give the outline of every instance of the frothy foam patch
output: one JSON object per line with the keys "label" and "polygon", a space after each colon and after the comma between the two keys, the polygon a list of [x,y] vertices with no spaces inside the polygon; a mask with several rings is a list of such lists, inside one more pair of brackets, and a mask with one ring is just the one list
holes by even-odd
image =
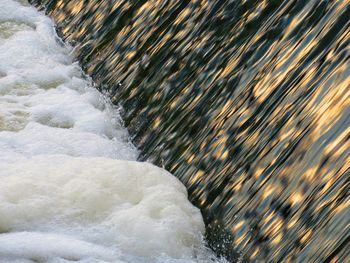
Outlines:
{"label": "frothy foam patch", "polygon": [[4,234],[0,235],[0,257],[7,262],[70,262],[74,261],[87,262],[110,262],[121,263],[123,262],[116,259],[119,255],[115,252],[93,244],[60,235],[38,233],[26,232],[18,232],[20,233],[8,234]]}
{"label": "frothy foam patch", "polygon": [[[101,158],[75,158],[64,156],[41,156],[15,163],[0,165],[0,231],[4,233],[28,231],[20,243],[26,248],[18,250],[24,253],[33,253],[39,257],[56,253],[57,249],[68,252],[64,257],[70,257],[72,250],[65,247],[57,247],[57,242],[63,243],[67,236],[104,247],[109,251],[116,251],[120,250],[129,255],[148,258],[157,257],[165,254],[173,258],[191,258],[193,254],[193,246],[200,246],[201,237],[204,227],[200,212],[188,202],[185,188],[178,180],[164,170],[147,163],[130,162]],[[11,235],[0,236],[0,254],[8,255],[11,247]],[[54,233],[59,236],[43,236],[48,245],[44,252],[40,250],[41,244],[39,233]],[[71,243],[85,250],[87,243]],[[35,240],[29,248],[25,244],[30,244],[30,238]],[[78,251],[77,255],[87,255]],[[36,248],[37,252],[30,248]],[[93,255],[99,257],[98,253]]]}
{"label": "frothy foam patch", "polygon": [[204,226],[200,211],[188,202],[186,189],[179,181],[167,172],[150,164],[135,162],[139,152],[128,141],[128,134],[122,126],[118,111],[104,96],[99,93],[70,56],[71,48],[65,45],[56,37],[52,21],[22,1],[0,0],[0,217],[0,262],[98,262],[167,263],[214,262],[213,256],[204,246],[202,240]]}
{"label": "frothy foam patch", "polygon": [[137,159],[137,152],[129,142],[127,132],[122,127],[118,112],[92,85],[91,81],[84,77],[78,65],[72,61],[69,55],[70,48],[62,45],[55,36],[51,21],[31,7],[23,6],[16,2],[8,0],[0,2],[0,22],[7,25],[6,33],[11,26],[19,23],[33,25],[29,27],[14,27],[13,34],[9,37],[4,38],[0,36],[0,71],[3,75],[0,79],[0,129],[7,132],[0,133],[0,146],[6,150],[6,156],[0,153],[0,158],[8,158],[8,149],[29,156],[36,154],[68,154],[74,156],[102,156],[121,159],[132,160]]}

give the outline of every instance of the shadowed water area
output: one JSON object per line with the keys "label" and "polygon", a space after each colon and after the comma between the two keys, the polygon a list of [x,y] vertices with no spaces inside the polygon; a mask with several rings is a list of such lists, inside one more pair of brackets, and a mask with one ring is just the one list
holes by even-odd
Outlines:
{"label": "shadowed water area", "polygon": [[46,12],[53,18],[63,39],[75,46],[74,51],[84,69],[113,101],[124,109],[123,119],[141,153],[140,160],[148,160],[169,170],[187,186],[190,200],[202,210],[207,226],[207,237],[214,251],[234,262],[239,258],[247,261],[276,262],[350,262],[350,27],[350,2],[343,0],[268,0],[262,1],[224,0],[220,1],[130,0],[59,0],[37,1],[32,3],[46,8]]}

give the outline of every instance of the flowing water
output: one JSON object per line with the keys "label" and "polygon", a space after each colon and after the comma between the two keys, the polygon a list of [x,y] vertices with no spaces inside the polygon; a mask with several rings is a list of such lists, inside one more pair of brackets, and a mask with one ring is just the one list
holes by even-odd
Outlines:
{"label": "flowing water", "polygon": [[218,262],[206,247],[203,240],[204,224],[200,211],[188,201],[186,189],[177,179],[164,170],[147,163],[136,162],[138,152],[129,141],[127,131],[122,127],[119,112],[93,85],[70,54],[72,49],[66,45],[56,36],[52,21],[33,7],[13,0],[0,0],[0,192],[0,262],[138,262],[142,263],[151,262]]}
{"label": "flowing water", "polygon": [[[60,36],[74,47],[72,54],[101,91],[123,110],[118,113],[109,103],[98,101],[100,95],[90,87],[91,83],[82,77],[78,66],[72,63],[68,48],[54,42],[49,24],[38,34],[27,39],[23,35],[39,31],[38,21],[47,19],[26,7],[34,17],[1,7],[1,65],[0,72],[5,106],[0,121],[5,152],[1,155],[12,178],[28,177],[32,168],[36,177],[20,187],[13,180],[6,193],[12,197],[18,188],[22,194],[30,184],[41,193],[23,197],[29,210],[40,216],[40,208],[45,211],[43,220],[26,215],[24,207],[2,213],[19,219],[4,228],[6,232],[23,230],[51,232],[55,228],[55,234],[68,234],[82,241],[97,244],[106,249],[115,246],[123,254],[157,258],[164,253],[174,258],[206,257],[197,235],[204,227],[197,211],[187,203],[183,189],[169,177],[166,184],[143,182],[137,171],[140,164],[133,163],[128,180],[107,161],[95,160],[96,156],[107,158],[148,160],[171,171],[187,188],[190,200],[202,210],[206,227],[206,238],[217,254],[225,256],[229,261],[280,262],[350,262],[350,2],[346,0],[207,0],[31,0],[30,2],[53,18]],[[131,215],[123,209],[141,198],[131,193],[137,181],[143,193],[148,193],[150,185],[160,185],[155,200],[165,199],[163,224],[157,226],[152,201]],[[120,125],[120,115],[141,155],[127,143],[128,136]],[[29,183],[33,180],[45,183],[45,174],[52,174],[53,179],[45,186]],[[53,196],[51,188],[64,183],[68,186]],[[114,191],[108,182],[118,176],[118,191]],[[84,199],[90,197],[101,206],[101,212]],[[98,182],[99,169],[111,172]],[[145,170],[157,174],[165,172],[146,165]],[[59,166],[64,165],[68,179],[61,178]],[[43,155],[61,154],[80,157],[44,157]],[[104,197],[105,191],[118,195],[117,199]],[[14,5],[11,0],[0,0],[3,6]],[[128,220],[136,226],[131,232]],[[114,202],[121,202],[122,206],[113,207]],[[62,200],[58,206],[55,200]]]}

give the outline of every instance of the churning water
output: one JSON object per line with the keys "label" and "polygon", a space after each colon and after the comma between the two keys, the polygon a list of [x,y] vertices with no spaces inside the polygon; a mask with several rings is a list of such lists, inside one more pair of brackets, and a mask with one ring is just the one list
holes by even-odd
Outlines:
{"label": "churning water", "polygon": [[[147,188],[161,184],[157,180],[149,184],[140,179],[135,166],[143,166],[143,175],[151,168],[153,176],[164,171],[131,162],[126,178],[119,168],[124,165],[110,165],[111,159],[146,160],[166,168],[187,187],[190,201],[201,209],[206,227],[205,237],[211,247],[230,261],[275,262],[350,262],[350,1],[344,0],[84,0],[28,0],[54,19],[60,37],[75,48],[68,48],[55,39],[50,21],[28,6],[22,7],[15,1],[1,0],[1,25],[0,79],[1,83],[1,160],[3,177],[13,180],[11,184],[3,179],[6,196],[1,216],[2,232],[39,231],[35,239],[47,243],[41,234],[54,232],[57,245],[73,238],[92,253],[89,243],[120,254],[110,256],[130,262],[144,261],[157,262],[178,258],[188,261],[207,256],[200,240],[204,227],[198,211],[189,204],[180,185],[166,176],[159,180],[172,180],[154,191]],[[84,71],[91,77],[96,88],[108,94],[110,101],[124,110],[118,112],[107,99],[98,93],[76,64],[72,63],[72,57],[76,57]],[[129,136],[120,124],[120,115],[139,154],[128,142]],[[147,199],[152,191],[162,208],[153,207],[156,203]],[[11,240],[26,240],[22,233],[10,234]],[[20,207],[17,192],[25,195],[24,207]],[[61,178],[59,167],[65,166],[66,176]],[[48,253],[58,253],[52,245]],[[44,174],[50,174],[52,182],[45,178]],[[118,180],[117,186],[112,186],[111,180]],[[63,199],[60,205],[54,201]],[[40,220],[33,215],[42,215]]]}
{"label": "churning water", "polygon": [[94,88],[92,83],[83,73],[70,54],[71,48],[62,43],[56,35],[51,20],[31,6],[12,0],[0,0],[0,232],[0,262],[207,262],[214,262],[213,257],[203,244],[204,223],[199,210],[188,201],[185,187],[174,177],[164,170],[147,163],[135,162],[138,152],[128,140],[128,133],[121,125],[118,110],[101,94]]}

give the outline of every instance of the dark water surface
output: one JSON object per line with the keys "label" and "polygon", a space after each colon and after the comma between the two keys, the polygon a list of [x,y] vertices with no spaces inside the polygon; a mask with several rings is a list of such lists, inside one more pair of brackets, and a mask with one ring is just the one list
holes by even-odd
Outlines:
{"label": "dark water surface", "polygon": [[91,75],[104,91],[109,92],[113,101],[121,104],[125,111],[125,124],[142,153],[141,159],[163,165],[187,186],[191,201],[202,209],[208,228],[208,239],[215,251],[233,261],[240,257],[248,261],[275,262],[350,262],[350,20],[350,2],[343,0],[267,0],[263,1],[243,0],[200,1],[196,0],[50,0],[42,2],[31,0],[37,4],[44,4],[48,12],[55,20],[64,39],[76,46],[75,52],[86,72]]}

